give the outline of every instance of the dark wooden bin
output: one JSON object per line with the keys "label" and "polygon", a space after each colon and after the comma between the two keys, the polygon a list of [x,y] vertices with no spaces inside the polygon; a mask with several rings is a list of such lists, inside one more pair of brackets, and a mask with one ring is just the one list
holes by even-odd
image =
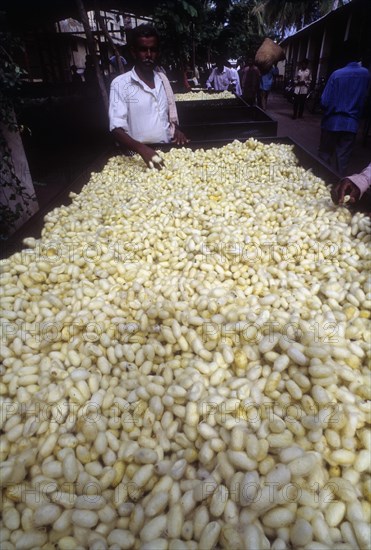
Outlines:
{"label": "dark wooden bin", "polygon": [[[119,153],[119,149],[113,149],[103,154],[91,166],[87,167],[86,171],[61,193],[55,197],[43,208],[33,216],[6,241],[3,242],[0,250],[2,259],[20,250],[25,247],[22,242],[24,238],[32,236],[36,238],[40,237],[41,231],[44,224],[44,216],[53,209],[59,206],[71,203],[69,196],[70,192],[79,193],[84,185],[88,182],[91,172],[101,170],[106,163],[109,157]],[[293,146],[294,152],[298,159],[301,166],[306,169],[310,169],[317,176],[321,178],[329,185],[339,181],[339,176],[290,138],[286,137],[269,137],[258,139],[264,143],[288,144]],[[196,140],[186,145],[193,150],[200,148],[207,149],[214,147],[221,147],[233,141],[233,139],[221,139],[217,140]],[[153,146],[157,149],[168,151],[175,145],[170,144],[160,144]]]}
{"label": "dark wooden bin", "polygon": [[213,110],[217,109],[219,112],[221,108],[237,107],[246,106],[246,104],[241,98],[235,97],[236,98],[222,99],[196,100],[178,101],[177,100],[176,104],[179,116],[181,117],[187,112],[193,112],[209,110]]}
{"label": "dark wooden bin", "polygon": [[[179,120],[181,128],[188,137],[193,140],[234,139],[247,139],[250,137],[265,137],[277,135],[277,122],[258,107],[250,107],[244,104],[214,105],[212,100],[208,101],[192,102],[205,104],[202,106],[192,106],[180,109],[178,107]],[[226,102],[241,101],[239,100],[223,100]],[[222,103],[221,99],[218,103]]]}

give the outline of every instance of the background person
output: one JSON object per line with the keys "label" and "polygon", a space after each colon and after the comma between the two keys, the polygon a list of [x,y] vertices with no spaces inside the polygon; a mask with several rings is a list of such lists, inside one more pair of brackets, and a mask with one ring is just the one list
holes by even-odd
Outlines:
{"label": "background person", "polygon": [[206,86],[210,91],[213,87],[215,91],[223,91],[227,90],[231,87],[235,87],[236,81],[233,74],[229,68],[225,66],[223,57],[219,57],[217,60],[216,67],[212,69],[211,73],[206,82]]}
{"label": "background person", "polygon": [[265,111],[267,107],[267,100],[273,84],[274,78],[279,72],[276,66],[272,66],[270,70],[265,74],[261,75],[260,83],[260,87],[258,97],[258,103],[259,107]]}
{"label": "background person", "polygon": [[[116,55],[114,55],[110,57],[109,62],[110,64],[113,68],[115,73],[120,73],[120,70],[118,66]],[[128,65],[128,61],[121,55],[120,56],[120,60],[123,67],[124,71],[125,72]]]}
{"label": "background person", "polygon": [[71,75],[71,79],[72,83],[78,85],[82,83],[82,77],[78,72],[77,66],[73,64],[70,68],[72,74]]}
{"label": "background person", "polygon": [[293,114],[293,119],[299,118],[303,117],[304,108],[306,99],[308,94],[309,88],[311,81],[311,74],[309,68],[308,69],[309,61],[305,59],[301,62],[295,81],[294,95]]}
{"label": "background person", "polygon": [[174,142],[178,144],[185,144],[188,140],[178,128],[178,120],[174,96],[169,81],[164,74],[156,70],[157,61],[159,54],[159,38],[156,30],[151,26],[146,24],[136,27],[132,32],[132,40],[131,53],[134,59],[134,65],[133,69],[115,78],[111,85],[109,110],[110,130],[116,139],[123,148],[140,154],[147,165],[154,162],[153,157],[157,156],[155,151],[148,144]]}
{"label": "background person", "polygon": [[234,80],[234,91],[237,96],[242,96],[242,91],[240,82],[240,78],[237,69],[232,66],[230,62],[226,62],[226,66],[230,70]]}
{"label": "background person", "polygon": [[90,54],[86,54],[85,59],[85,67],[83,75],[84,77],[85,82],[89,84],[95,84],[97,80],[94,63]]}
{"label": "background person", "polygon": [[261,74],[252,57],[248,57],[246,65],[242,70],[241,79],[242,97],[250,106],[254,106],[256,102],[260,84],[260,78]]}
{"label": "background person", "polygon": [[319,157],[329,165],[335,154],[337,170],[341,176],[345,176],[355,141],[360,119],[370,83],[370,77],[367,69],[357,63],[358,57],[356,48],[352,44],[344,43],[344,49],[343,58],[345,62],[345,66],[333,72],[330,77],[321,96],[321,103],[325,112],[321,122],[321,132],[319,150]]}

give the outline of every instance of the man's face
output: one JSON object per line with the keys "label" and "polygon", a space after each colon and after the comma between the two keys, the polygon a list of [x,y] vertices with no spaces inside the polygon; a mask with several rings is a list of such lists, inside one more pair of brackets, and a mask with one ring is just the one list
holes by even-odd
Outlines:
{"label": "man's face", "polygon": [[136,41],[135,45],[131,50],[136,62],[136,66],[141,66],[145,71],[151,68],[154,69],[159,53],[158,42],[157,37],[139,37]]}

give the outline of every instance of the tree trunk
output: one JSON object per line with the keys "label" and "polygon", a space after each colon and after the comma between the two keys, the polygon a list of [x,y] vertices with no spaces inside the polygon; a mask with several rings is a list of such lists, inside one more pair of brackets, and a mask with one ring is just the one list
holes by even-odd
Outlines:
{"label": "tree trunk", "polygon": [[[3,160],[2,166],[0,194],[0,233],[3,239],[9,237],[33,215],[37,212],[39,208],[30,172],[21,137],[18,131],[10,131],[7,125],[0,123],[0,155]],[[16,118],[13,111],[12,116],[15,126],[16,124]]]}
{"label": "tree trunk", "polygon": [[99,88],[103,103],[105,107],[108,113],[109,100],[108,102],[108,96],[103,76],[101,72],[96,54],[95,42],[92,31],[91,31],[87,14],[85,7],[82,0],[75,0],[84,29],[87,41],[88,49],[93,61],[96,73]]}
{"label": "tree trunk", "polygon": [[196,48],[194,32],[194,23],[192,23],[192,63],[192,69],[195,74],[196,58]]}
{"label": "tree trunk", "polygon": [[120,74],[124,73],[124,66],[121,60],[121,57],[119,51],[116,46],[108,31],[103,19],[98,9],[96,9],[94,13],[95,13],[95,17],[105,37],[112,49],[113,49],[116,60],[117,65]]}

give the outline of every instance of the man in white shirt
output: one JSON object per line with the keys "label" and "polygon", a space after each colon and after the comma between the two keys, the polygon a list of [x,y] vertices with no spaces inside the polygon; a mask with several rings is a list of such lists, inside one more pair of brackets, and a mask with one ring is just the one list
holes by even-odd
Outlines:
{"label": "man in white shirt", "polygon": [[223,58],[218,58],[216,66],[212,71],[206,83],[206,88],[211,89],[213,85],[215,91],[224,91],[231,87],[235,87],[236,83],[236,79],[232,72],[229,68],[225,67]]}
{"label": "man in white shirt", "polygon": [[115,138],[123,148],[139,153],[148,166],[154,164],[157,168],[161,168],[161,163],[156,163],[157,153],[146,144],[174,142],[181,145],[188,141],[184,135],[177,127],[177,116],[174,97],[169,82],[164,74],[156,71],[156,63],[159,53],[159,39],[156,31],[151,25],[140,25],[133,30],[131,52],[135,60],[134,68],[126,73],[115,78],[111,83],[109,112],[110,128]]}
{"label": "man in white shirt", "polygon": [[242,96],[242,91],[240,82],[240,78],[237,69],[233,67],[231,63],[228,60],[227,64],[227,68],[229,69],[234,80],[234,85],[235,93],[238,97]]}
{"label": "man in white shirt", "polygon": [[309,62],[308,59],[304,59],[301,63],[295,80],[294,96],[293,113],[293,119],[299,118],[303,118],[304,107],[306,99],[308,94],[309,88],[311,81],[311,73],[308,67]]}

